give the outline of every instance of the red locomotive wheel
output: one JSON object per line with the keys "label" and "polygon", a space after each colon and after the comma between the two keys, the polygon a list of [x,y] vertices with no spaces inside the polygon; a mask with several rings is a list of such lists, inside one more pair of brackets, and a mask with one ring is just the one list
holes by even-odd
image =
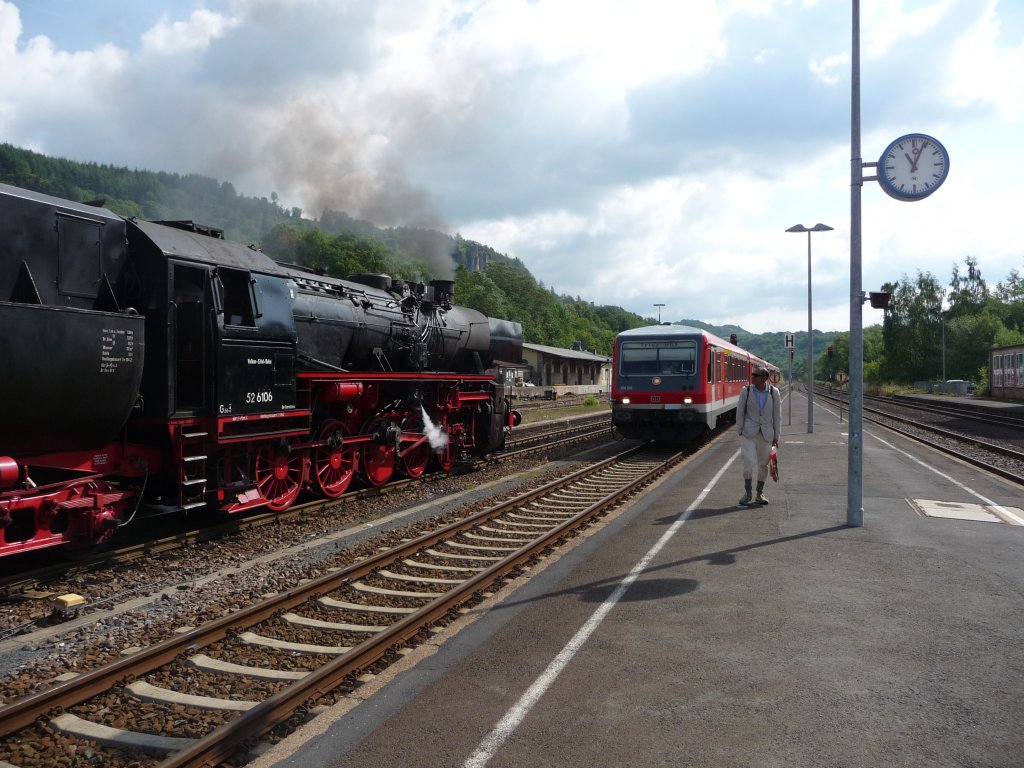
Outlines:
{"label": "red locomotive wheel", "polygon": [[[369,484],[375,487],[383,486],[390,480],[396,468],[397,460],[395,445],[389,442],[375,442],[363,443],[361,473]],[[366,425],[364,432],[373,434],[381,423],[378,419],[373,419]]]}
{"label": "red locomotive wheel", "polygon": [[343,441],[348,432],[347,426],[338,421],[332,421],[325,424],[320,432],[319,440],[328,440],[327,444],[315,449],[313,460],[313,470],[315,474],[316,486],[323,495],[329,498],[336,498],[342,495],[349,487],[358,467],[358,451],[355,445],[345,445]]}
{"label": "red locomotive wheel", "polygon": [[260,448],[256,458],[255,476],[257,487],[262,497],[267,500],[267,506],[274,511],[282,511],[291,506],[300,493],[305,466],[305,451],[292,451],[284,452],[272,445],[265,445]]}
{"label": "red locomotive wheel", "polygon": [[411,417],[403,421],[403,427],[400,462],[402,471],[410,478],[418,478],[422,476],[428,466],[431,454],[431,446],[424,432],[424,426],[421,418]]}

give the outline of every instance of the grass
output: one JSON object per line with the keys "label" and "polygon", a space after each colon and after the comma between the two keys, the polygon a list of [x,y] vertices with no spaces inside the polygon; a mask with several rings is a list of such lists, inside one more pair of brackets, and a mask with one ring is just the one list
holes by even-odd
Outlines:
{"label": "grass", "polygon": [[608,410],[608,406],[600,404],[595,398],[594,405],[588,405],[584,404],[562,407],[546,408],[523,412],[523,424],[530,424],[573,416],[594,413],[604,410]]}

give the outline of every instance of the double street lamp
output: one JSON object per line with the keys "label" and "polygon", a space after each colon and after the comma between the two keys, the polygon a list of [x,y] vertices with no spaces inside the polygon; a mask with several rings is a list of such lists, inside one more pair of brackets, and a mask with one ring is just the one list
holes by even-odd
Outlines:
{"label": "double street lamp", "polygon": [[655,303],[652,305],[658,308],[658,323],[660,326],[661,322],[661,308],[665,306],[667,306],[663,303]]}
{"label": "double street lamp", "polygon": [[813,388],[814,382],[813,377],[814,369],[813,364],[812,313],[811,254],[811,232],[833,231],[833,227],[818,223],[809,228],[801,224],[794,225],[785,231],[792,233],[807,233],[807,271],[808,277],[807,282],[808,286],[807,291],[808,334],[807,343],[807,375],[808,389],[807,396],[808,402],[807,433],[813,433]]}

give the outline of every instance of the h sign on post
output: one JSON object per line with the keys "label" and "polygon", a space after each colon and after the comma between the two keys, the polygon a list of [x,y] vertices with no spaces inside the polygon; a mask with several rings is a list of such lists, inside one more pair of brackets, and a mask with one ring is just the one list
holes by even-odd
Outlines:
{"label": "h sign on post", "polygon": [[792,333],[786,333],[785,336],[785,347],[791,350],[795,349],[795,335]]}

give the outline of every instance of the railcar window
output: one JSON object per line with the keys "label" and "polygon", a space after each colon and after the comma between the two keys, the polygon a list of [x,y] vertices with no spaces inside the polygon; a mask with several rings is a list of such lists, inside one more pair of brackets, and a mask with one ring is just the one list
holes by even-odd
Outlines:
{"label": "railcar window", "polygon": [[659,356],[663,371],[667,373],[680,373],[686,375],[691,375],[695,369],[696,346],[691,343],[686,346],[670,348],[659,350]]}
{"label": "railcar window", "polygon": [[246,326],[255,326],[250,275],[246,272],[221,268],[219,273],[224,289],[224,321],[225,325]]}
{"label": "railcar window", "polygon": [[739,379],[739,361],[730,356],[727,360],[727,379],[730,381],[735,381]]}
{"label": "railcar window", "polygon": [[653,341],[651,342],[623,342],[621,347],[620,362],[620,373],[625,376],[634,375],[693,375],[696,367],[696,344],[691,341]]}

